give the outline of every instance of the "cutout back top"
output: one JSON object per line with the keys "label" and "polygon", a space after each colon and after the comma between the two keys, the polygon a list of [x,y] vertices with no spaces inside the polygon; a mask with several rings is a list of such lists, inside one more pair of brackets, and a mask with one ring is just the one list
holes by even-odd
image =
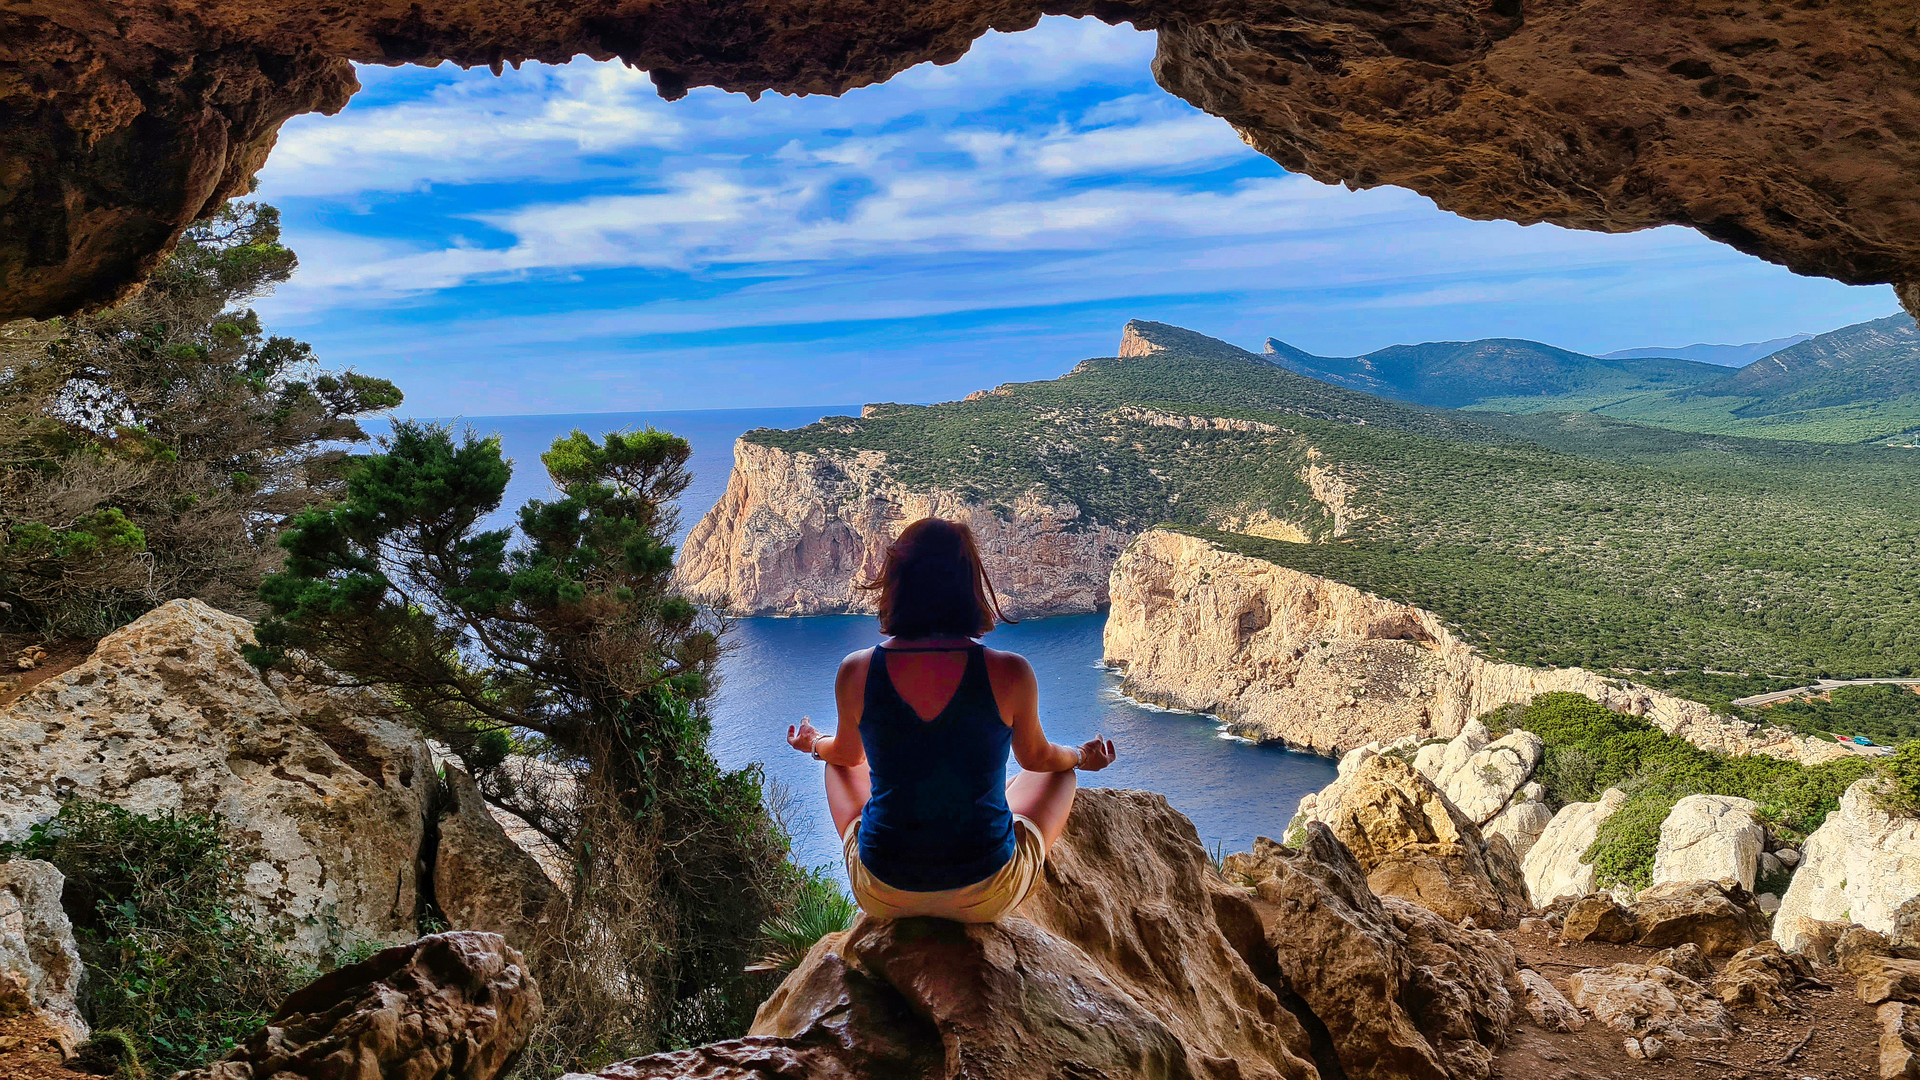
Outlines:
{"label": "cutout back top", "polygon": [[887,671],[888,652],[954,652],[960,649],[873,648],[859,729],[870,768],[871,796],[861,815],[858,839],[860,861],[874,877],[895,888],[923,893],[958,888],[989,878],[1006,864],[1016,849],[1012,815],[1005,797],[1006,769],[1013,731],[1003,720],[989,679],[982,645],[967,646],[966,668],[951,697],[935,716],[924,720],[901,696]]}

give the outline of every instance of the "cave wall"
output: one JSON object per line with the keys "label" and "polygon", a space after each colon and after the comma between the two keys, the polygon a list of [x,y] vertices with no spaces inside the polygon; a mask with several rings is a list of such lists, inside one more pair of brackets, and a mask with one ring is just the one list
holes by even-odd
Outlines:
{"label": "cave wall", "polygon": [[488,65],[618,58],[648,70],[665,98],[705,84],[748,93],[843,93],[926,61],[953,62],[987,30],[1027,30],[1044,14],[1090,16],[1158,31],[1155,77],[1171,92],[1234,125],[1247,142],[1292,171],[1357,187],[1403,185],[1464,216],[1618,232],[1676,222],[1789,269],[1857,284],[1894,282],[1911,311],[1920,303],[1920,8],[1905,0],[1083,0],[1043,3],[1014,0],[582,0],[475,0],[466,3],[332,0],[12,1],[0,10],[0,318],[50,316],[111,302],[136,284],[191,220],[247,188],[287,117],[339,110],[358,87],[350,62]]}

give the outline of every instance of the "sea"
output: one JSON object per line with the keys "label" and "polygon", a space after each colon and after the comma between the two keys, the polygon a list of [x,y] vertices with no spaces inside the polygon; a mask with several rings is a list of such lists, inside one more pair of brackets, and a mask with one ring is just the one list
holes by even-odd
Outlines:
{"label": "sea", "polygon": [[[1158,708],[1129,700],[1119,692],[1119,678],[1101,664],[1105,612],[1027,620],[997,628],[983,639],[991,647],[1018,652],[1030,659],[1038,677],[1043,725],[1052,741],[1072,746],[1100,734],[1115,740],[1119,758],[1104,771],[1082,776],[1083,785],[1155,790],[1192,820],[1205,846],[1229,852],[1249,849],[1256,835],[1280,837],[1303,796],[1328,784],[1336,775],[1333,761],[1235,738],[1213,717]],[[795,618],[752,618],[731,620],[713,709],[713,752],[725,768],[762,767],[769,794],[792,835],[794,861],[844,879],[839,846],[824,802],[820,764],[785,745],[786,728],[806,716],[830,732],[834,717],[833,678],[842,657],[878,641],[877,623],[871,616],[836,615]],[[515,470],[495,524],[504,525],[525,500],[553,495],[538,457],[554,439],[578,428],[593,436],[651,426],[686,437],[691,446],[691,483],[682,497],[676,541],[716,502],[726,487],[735,439],[750,429],[800,427],[830,415],[858,415],[859,406],[471,417],[446,422],[498,437]]]}

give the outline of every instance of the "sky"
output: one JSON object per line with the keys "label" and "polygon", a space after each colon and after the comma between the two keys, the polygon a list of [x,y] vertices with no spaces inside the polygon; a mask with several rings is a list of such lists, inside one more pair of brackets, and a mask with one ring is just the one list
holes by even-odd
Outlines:
{"label": "sky", "polygon": [[1506,335],[1594,353],[1633,347],[1746,342],[1831,329],[1898,310],[1891,291],[1800,277],[1676,227],[1615,236],[1460,219],[1402,188],[1356,192],[1293,175],[1244,145],[1230,127],[1158,89],[1150,75],[1154,36],[1089,20],[1050,18],[1026,34],[989,34],[955,65],[924,65],[840,98],[733,95],[705,87],[672,104],[659,99],[643,71],[585,60],[513,71],[361,67],[363,89],[337,117],[299,116],[284,127],[256,194],[284,211],[284,239],[301,257],[297,276],[257,306],[273,331],[310,340],[326,365],[394,378],[412,415],[488,415],[947,400],[1006,381],[1057,377],[1083,357],[1111,355],[1128,318],[1168,321],[1257,350],[1269,335],[1322,355],[1352,355],[1392,344]]}

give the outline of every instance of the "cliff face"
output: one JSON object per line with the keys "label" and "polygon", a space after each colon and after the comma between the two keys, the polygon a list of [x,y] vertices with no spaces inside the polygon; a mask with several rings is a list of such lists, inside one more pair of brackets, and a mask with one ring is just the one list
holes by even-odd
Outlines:
{"label": "cliff face", "polygon": [[1846,754],[1844,748],[1714,715],[1708,707],[1647,688],[1608,680],[1580,668],[1540,669],[1492,661],[1471,650],[1431,612],[1261,560],[1221,551],[1201,539],[1151,529],[1120,555],[1110,578],[1112,606],[1105,632],[1105,660],[1125,670],[1124,691],[1148,702],[1219,715],[1238,734],[1332,755],[1369,742],[1415,735],[1452,737],[1471,719],[1501,705],[1556,691],[1577,692],[1708,749],[1812,762]]}
{"label": "cliff face", "polygon": [[844,457],[782,450],[742,440],[735,445],[735,463],[726,492],[690,533],[681,550],[676,573],[686,594],[696,601],[739,615],[798,615],[874,611],[873,595],[855,587],[878,573],[888,545],[908,523],[929,515],[969,522],[1005,612],[1016,618],[1092,611],[1107,602],[1108,569],[1132,534],[1086,521],[1077,505],[1026,497],[991,506],[950,490],[909,490],[890,476],[884,453],[864,450]]}

